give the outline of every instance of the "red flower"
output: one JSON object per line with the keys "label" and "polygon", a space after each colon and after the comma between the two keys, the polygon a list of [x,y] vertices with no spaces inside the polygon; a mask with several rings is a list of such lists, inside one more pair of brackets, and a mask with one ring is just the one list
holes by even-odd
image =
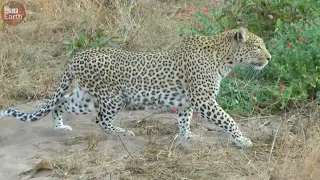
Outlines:
{"label": "red flower", "polygon": [[302,41],[305,39],[302,37],[300,37],[299,40]]}
{"label": "red flower", "polygon": [[200,115],[196,112],[194,113],[193,114],[194,117],[198,117]]}
{"label": "red flower", "polygon": [[185,39],[183,37],[181,41],[184,42],[185,42]]}
{"label": "red flower", "polygon": [[287,44],[287,47],[291,48],[289,47],[291,47],[291,43],[289,41]]}
{"label": "red flower", "polygon": [[175,115],[177,113],[177,109],[175,108],[174,107],[172,111]]}
{"label": "red flower", "polygon": [[298,29],[300,30],[297,32],[302,33],[303,32],[302,29]]}
{"label": "red flower", "polygon": [[209,11],[208,7],[207,9],[206,7],[204,10],[204,13],[208,13]]}
{"label": "red flower", "polygon": [[284,84],[281,85],[281,90],[284,90],[286,88]]}
{"label": "red flower", "polygon": [[237,75],[237,73],[229,73],[229,76],[234,77],[238,76]]}
{"label": "red flower", "polygon": [[200,29],[201,27],[201,25],[199,24],[197,24],[197,28]]}
{"label": "red flower", "polygon": [[185,11],[186,13],[190,13],[196,10],[198,8],[195,7],[193,8],[186,8]]}

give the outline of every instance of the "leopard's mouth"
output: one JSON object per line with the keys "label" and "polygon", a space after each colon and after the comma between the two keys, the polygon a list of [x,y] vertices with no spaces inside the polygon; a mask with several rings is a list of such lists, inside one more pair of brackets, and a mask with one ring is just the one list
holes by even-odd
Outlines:
{"label": "leopard's mouth", "polygon": [[266,63],[257,62],[255,61],[251,61],[250,63],[253,67],[255,69],[259,70],[263,69],[266,64]]}
{"label": "leopard's mouth", "polygon": [[256,66],[264,66],[259,62],[250,62],[251,65]]}

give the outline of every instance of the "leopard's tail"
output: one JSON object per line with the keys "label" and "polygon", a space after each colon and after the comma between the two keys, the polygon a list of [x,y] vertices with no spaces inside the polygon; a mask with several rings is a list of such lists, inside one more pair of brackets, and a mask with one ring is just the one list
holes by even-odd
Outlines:
{"label": "leopard's tail", "polygon": [[60,79],[60,82],[58,87],[55,92],[50,99],[48,103],[44,105],[37,111],[33,113],[24,113],[14,109],[5,109],[1,111],[0,112],[0,119],[3,117],[7,116],[11,116],[16,118],[22,121],[36,121],[44,117],[50,113],[56,106],[67,91],[73,79],[73,75],[71,71],[69,65],[68,67],[62,75]]}

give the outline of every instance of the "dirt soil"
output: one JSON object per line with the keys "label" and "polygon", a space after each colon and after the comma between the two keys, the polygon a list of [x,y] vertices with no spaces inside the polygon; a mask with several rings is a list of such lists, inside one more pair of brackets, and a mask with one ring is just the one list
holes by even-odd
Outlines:
{"label": "dirt soil", "polygon": [[[251,149],[238,149],[231,144],[224,134],[217,132],[211,124],[194,117],[192,126],[192,130],[198,137],[198,141],[182,141],[178,139],[172,142],[178,130],[176,122],[176,115],[171,113],[161,113],[149,110],[141,111],[133,111],[123,110],[115,121],[117,125],[132,130],[136,135],[135,137],[112,135],[105,134],[102,129],[92,121],[94,117],[93,115],[81,116],[67,114],[64,118],[66,124],[73,128],[73,132],[60,132],[53,129],[51,115],[35,122],[22,122],[10,117],[3,118],[0,122],[0,180],[21,180],[32,179],[36,180],[67,179],[210,179],[316,179],[319,174],[319,147],[319,136],[313,136],[310,141],[306,132],[305,142],[295,137],[301,137],[301,130],[296,115],[262,117],[258,118],[242,119],[237,121],[243,133],[252,139],[255,146]],[[16,107],[25,112],[35,111],[43,102],[34,102]],[[294,169],[301,169],[301,172],[292,173]],[[304,151],[301,150],[302,145],[306,146]],[[318,131],[312,131],[319,135]]]}

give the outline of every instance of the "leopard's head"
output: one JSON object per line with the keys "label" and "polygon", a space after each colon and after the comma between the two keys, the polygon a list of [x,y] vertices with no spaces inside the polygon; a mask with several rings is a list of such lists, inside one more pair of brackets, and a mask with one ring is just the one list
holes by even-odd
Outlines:
{"label": "leopard's head", "polygon": [[271,55],[266,48],[265,44],[262,38],[261,38],[253,33],[249,32],[247,29],[241,28],[236,30],[232,31],[231,35],[233,36],[232,41],[232,57],[231,61],[235,62],[235,64],[246,63],[247,63],[251,64],[254,69],[259,70],[263,69],[268,63],[271,59]]}

